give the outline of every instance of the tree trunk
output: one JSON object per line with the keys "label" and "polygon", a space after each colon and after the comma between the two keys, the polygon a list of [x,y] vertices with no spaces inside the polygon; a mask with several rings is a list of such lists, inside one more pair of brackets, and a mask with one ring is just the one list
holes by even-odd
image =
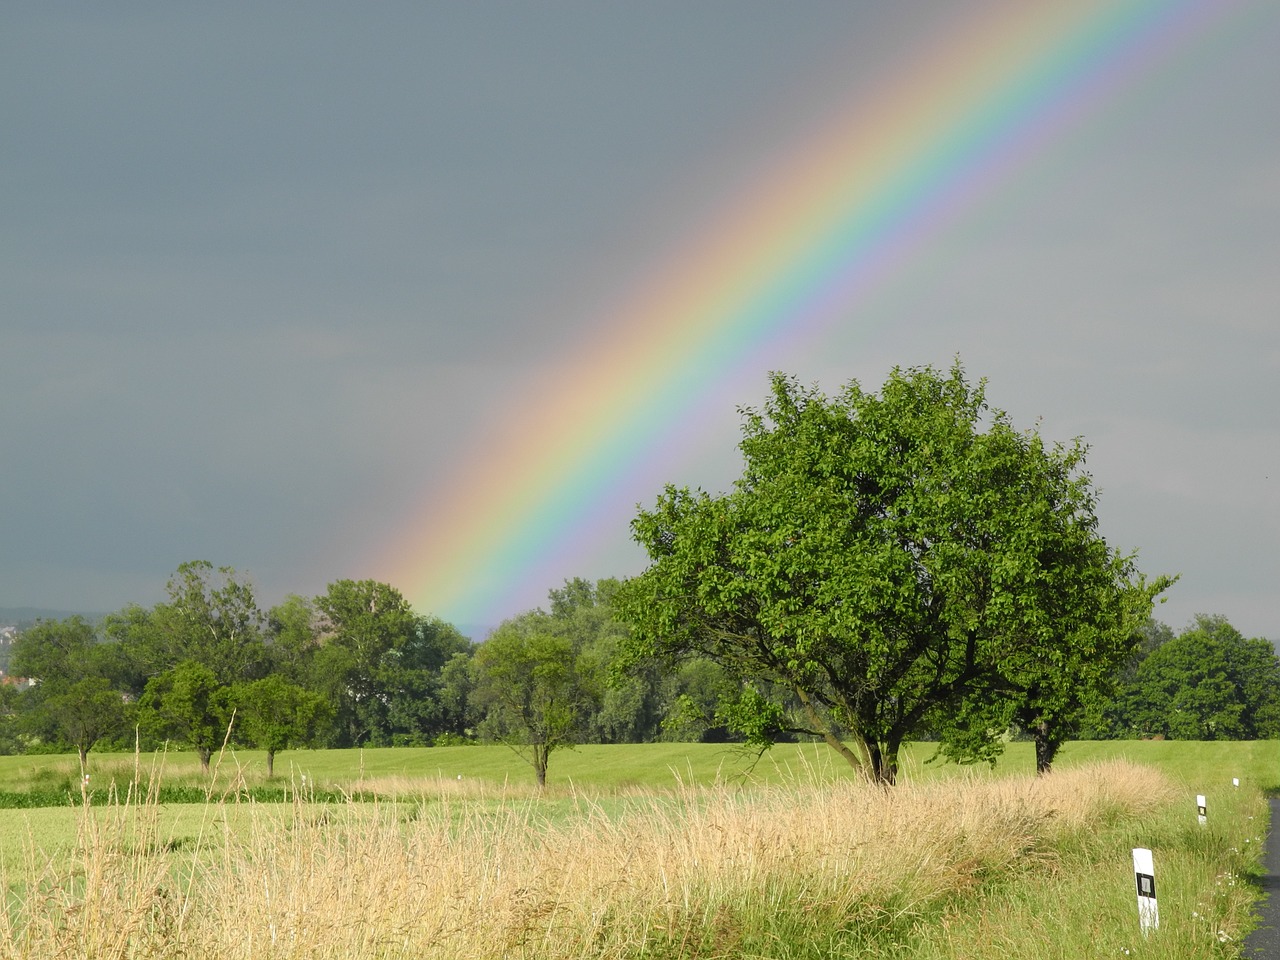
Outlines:
{"label": "tree trunk", "polygon": [[80,769],[82,784],[87,776],[87,762],[88,748],[83,745],[79,745],[78,749],[79,757]]}
{"label": "tree trunk", "polygon": [[533,763],[537,784],[539,790],[545,789],[550,749],[544,744],[534,744],[532,748],[533,756]]}
{"label": "tree trunk", "polygon": [[899,744],[895,743],[882,744],[875,741],[868,741],[867,746],[870,762],[870,778],[873,783],[884,786],[891,786],[895,784],[898,765]]}
{"label": "tree trunk", "polygon": [[864,775],[868,775],[867,764],[863,757],[851,749],[833,733],[824,728],[822,734],[825,741],[843,757],[855,770]]}
{"label": "tree trunk", "polygon": [[850,749],[831,729],[829,725],[822,720],[806,694],[798,688],[792,687],[801,703],[815,730],[819,730],[826,743],[845,759],[856,771],[864,775],[869,776],[866,763],[863,756]]}
{"label": "tree trunk", "polygon": [[266,774],[268,779],[273,778],[274,759],[275,751],[274,749],[268,748],[266,752]]}
{"label": "tree trunk", "polygon": [[208,776],[210,769],[210,764],[211,750],[206,747],[199,747],[197,751],[200,760],[202,773]]}
{"label": "tree trunk", "polygon": [[1036,769],[1037,776],[1048,774],[1051,770],[1053,760],[1062,743],[1061,739],[1052,735],[1050,731],[1050,724],[1043,719],[1031,729],[1035,749]]}

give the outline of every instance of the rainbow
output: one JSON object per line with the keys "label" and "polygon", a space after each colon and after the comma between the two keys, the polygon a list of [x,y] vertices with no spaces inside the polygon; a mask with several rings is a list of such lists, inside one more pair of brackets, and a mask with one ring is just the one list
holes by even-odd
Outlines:
{"label": "rainbow", "polygon": [[868,291],[925,247],[927,241],[1091,111],[1237,5],[1225,0],[1099,0],[1079,3],[1041,2],[983,7],[963,35],[950,35],[886,84],[873,102],[862,101],[796,151],[701,235],[682,245],[654,283],[601,319],[598,336],[534,386],[519,409],[459,457],[463,465],[445,486],[430,490],[420,514],[409,519],[398,542],[381,552],[380,576],[401,588],[416,607],[459,623],[489,623],[512,612],[503,603],[533,578],[550,589],[548,570],[605,526],[614,537],[631,516],[609,517],[607,490],[670,433],[697,399],[747,364],[764,374],[770,347],[814,337],[838,318],[848,318]]}

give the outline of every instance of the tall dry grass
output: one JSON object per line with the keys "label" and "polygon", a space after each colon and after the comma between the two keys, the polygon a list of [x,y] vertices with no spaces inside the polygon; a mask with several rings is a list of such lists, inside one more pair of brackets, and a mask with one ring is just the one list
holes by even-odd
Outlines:
{"label": "tall dry grass", "polygon": [[1111,762],[1037,779],[955,780],[884,789],[847,783],[756,788],[695,788],[650,797],[607,811],[587,795],[577,796],[574,815],[547,818],[539,799],[479,794],[474,786],[440,782],[416,802],[263,805],[237,811],[211,802],[202,836],[175,849],[155,832],[154,804],[124,801],[105,811],[83,811],[77,853],[65,866],[32,862],[0,919],[0,956],[124,958],[408,958],[763,956],[822,955],[822,944],[872,950],[910,938],[912,931],[943,918],[1014,876],[1051,875],[1061,868],[1059,852],[1108,823],[1139,822],[1175,802],[1175,790],[1153,770]]}

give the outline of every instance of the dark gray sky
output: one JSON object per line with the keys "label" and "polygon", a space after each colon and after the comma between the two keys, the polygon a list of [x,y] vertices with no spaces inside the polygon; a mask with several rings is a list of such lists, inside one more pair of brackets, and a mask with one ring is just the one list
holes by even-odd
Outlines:
{"label": "dark gray sky", "polygon": [[[638,285],[791,141],[904,68],[920,50],[989,9],[990,3],[577,3],[183,4],[5,3],[0,14],[0,605],[102,610],[155,601],[178,563],[201,558],[248,572],[268,604],[343,577],[371,576],[371,558],[538,377],[594,332],[608,306]],[[1280,413],[1273,397],[1280,361],[1280,6],[1230,2],[1209,27],[1097,104],[960,217],[819,342],[779,355],[777,365],[833,392],[850,377],[875,388],[894,364],[947,366],[957,354],[1014,420],[1056,440],[1087,439],[1105,534],[1150,573],[1182,573],[1158,616],[1178,628],[1197,612],[1222,613],[1249,635],[1279,635]],[[762,400],[768,371],[748,368],[708,393],[699,442],[653,450],[644,483],[592,514],[602,529],[589,550],[557,559],[535,590],[494,599],[488,622],[537,604],[567,576],[630,575],[644,563],[626,531],[636,501],[657,495],[651,477],[723,490],[737,473],[735,404]]]}

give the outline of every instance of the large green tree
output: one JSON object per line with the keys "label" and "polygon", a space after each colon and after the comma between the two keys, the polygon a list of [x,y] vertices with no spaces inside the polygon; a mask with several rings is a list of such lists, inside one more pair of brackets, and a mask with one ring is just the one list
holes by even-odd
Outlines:
{"label": "large green tree", "polygon": [[1109,695],[1089,704],[1085,711],[1085,718],[1079,734],[1082,739],[1125,739],[1136,735],[1133,718],[1139,706],[1137,676],[1142,663],[1161,646],[1174,638],[1174,630],[1152,617],[1138,628],[1134,652],[1122,667],[1113,674],[1114,688]]}
{"label": "large green tree", "polygon": [[1139,665],[1127,699],[1130,727],[1137,733],[1192,740],[1246,740],[1280,738],[1280,662],[1270,641],[1261,638],[1247,639],[1222,616],[1199,615],[1186,630],[1162,643]]}
{"label": "large green tree", "polygon": [[149,610],[133,606],[107,619],[106,629],[109,635],[120,640],[122,656],[129,667],[129,684],[135,694],[141,694],[149,681],[186,661],[199,662],[212,672],[219,684],[230,685],[263,676],[267,669],[267,654],[263,640],[265,623],[251,582],[230,567],[216,568],[208,561],[194,561],[181,564],[166,585],[167,599]]}
{"label": "large green tree", "polygon": [[[818,735],[875,782],[893,783],[902,742],[931,732],[957,756],[981,756],[993,749],[999,729],[958,724],[957,717],[990,718],[977,704],[1026,702],[1043,678],[1052,698],[1091,655],[1098,671],[1126,660],[1145,592],[1129,558],[1114,553],[1098,536],[1091,483],[1082,471],[1083,445],[1047,446],[1034,430],[1016,430],[1005,413],[987,406],[984,383],[970,385],[958,361],[947,375],[930,368],[895,369],[878,395],[852,382],[834,399],[777,374],[765,408],[744,410],[743,474],[731,492],[717,497],[671,486],[633,522],[634,535],[651,557],[649,568],[624,586],[618,607],[635,628],[632,658],[702,655],[724,666],[744,687],[730,719],[759,744],[788,728]],[[784,707],[779,692],[799,703],[799,717]]]}
{"label": "large green tree", "polygon": [[63,679],[77,680],[98,673],[101,663],[100,649],[94,627],[80,616],[75,616],[62,620],[41,620],[20,632],[13,643],[10,658],[10,673],[16,676],[34,679],[42,683]]}
{"label": "large green tree", "polygon": [[265,634],[270,673],[282,676],[287,681],[306,687],[314,684],[314,657],[320,645],[320,615],[312,601],[307,598],[290,594],[284,601],[267,612]]}
{"label": "large green tree", "polygon": [[325,690],[334,705],[337,719],[336,744],[347,746],[407,742],[428,742],[435,736],[456,726],[457,719],[444,704],[441,675],[452,656],[469,654],[471,643],[452,626],[436,618],[417,616],[397,589],[380,582],[341,580],[330,585],[327,592],[314,601],[319,614],[319,648],[312,654],[310,670],[317,689]]}
{"label": "large green tree", "polygon": [[394,659],[395,652],[409,643],[417,624],[413,610],[400,592],[390,585],[370,580],[356,581],[345,579],[330,584],[325,594],[315,598],[315,605],[321,615],[321,636],[324,649],[316,657],[317,672],[326,678],[328,695],[335,706],[338,725],[337,745],[348,746],[386,742],[388,704],[383,683],[384,666]]}
{"label": "large green tree", "polygon": [[471,668],[472,649],[469,644],[467,650],[455,653],[441,666],[437,691],[441,715],[441,727],[437,736],[470,738],[472,725],[477,719],[475,706],[471,703],[474,686],[474,679]]}
{"label": "large green tree", "polygon": [[577,666],[585,684],[597,694],[588,717],[584,737],[591,742],[612,743],[639,742],[657,738],[663,716],[662,673],[650,667],[623,672],[613,670],[630,628],[618,619],[611,601],[621,583],[609,577],[594,583],[581,577],[565,581],[564,587],[549,591],[550,611],[545,619],[546,627],[569,639],[577,653]]}
{"label": "large green tree", "polygon": [[390,653],[381,666],[379,676],[387,705],[387,718],[391,741],[415,744],[429,743],[441,733],[455,732],[459,720],[451,702],[455,693],[444,686],[445,669],[453,656],[469,656],[473,645],[451,625],[437,618],[420,616],[415,619],[414,629],[404,644]]}

